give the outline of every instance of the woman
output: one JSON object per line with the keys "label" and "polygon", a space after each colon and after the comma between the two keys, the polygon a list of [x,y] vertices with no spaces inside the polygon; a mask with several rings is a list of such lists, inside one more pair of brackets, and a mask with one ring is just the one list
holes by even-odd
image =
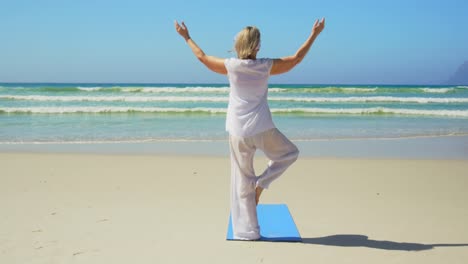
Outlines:
{"label": "woman", "polygon": [[[269,76],[287,72],[296,66],[305,57],[316,38],[325,27],[325,19],[316,20],[308,38],[294,55],[277,59],[257,59],[257,54],[260,48],[260,31],[255,27],[248,26],[238,33],[235,43],[237,58],[225,59],[207,55],[203,51],[191,38],[183,21],[181,25],[175,20],[175,29],[185,40],[197,58],[207,67],[214,72],[228,76],[230,87],[229,101],[226,122],[226,129],[229,133],[229,139],[231,159],[231,218],[234,239],[245,240],[256,240],[260,238],[260,228],[258,224],[256,208],[263,190],[267,188],[276,179],[297,159],[299,151],[296,146],[281,133],[275,126],[273,122],[267,100],[268,84]],[[261,149],[270,160],[266,169],[260,176],[256,177],[253,166],[253,160],[256,149]]]}

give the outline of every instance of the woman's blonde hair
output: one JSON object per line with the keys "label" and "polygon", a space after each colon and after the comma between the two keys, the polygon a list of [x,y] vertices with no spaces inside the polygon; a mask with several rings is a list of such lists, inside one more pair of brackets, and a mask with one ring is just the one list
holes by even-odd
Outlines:
{"label": "woman's blonde hair", "polygon": [[260,33],[259,29],[253,26],[247,26],[237,34],[235,41],[235,48],[237,55],[238,59],[253,59],[255,53],[259,50],[260,46]]}

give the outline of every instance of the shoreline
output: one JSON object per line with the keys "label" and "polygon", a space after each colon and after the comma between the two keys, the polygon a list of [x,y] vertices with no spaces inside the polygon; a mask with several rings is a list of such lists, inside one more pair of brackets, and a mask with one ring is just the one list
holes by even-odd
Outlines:
{"label": "shoreline", "polygon": [[[454,136],[414,137],[396,138],[319,139],[315,140],[292,140],[298,147],[301,152],[300,157],[309,158],[331,158],[410,159],[468,160],[468,135],[456,135]],[[226,157],[230,154],[227,140],[188,141],[182,140],[180,141],[156,141],[129,143],[122,142],[118,143],[101,142],[83,143],[0,143],[0,153],[63,153],[135,155],[172,155],[209,156]],[[260,156],[264,155],[259,151]]]}

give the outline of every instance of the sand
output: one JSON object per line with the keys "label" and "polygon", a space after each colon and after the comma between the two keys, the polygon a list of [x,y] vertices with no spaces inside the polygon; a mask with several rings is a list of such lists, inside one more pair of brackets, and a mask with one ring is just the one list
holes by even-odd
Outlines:
{"label": "sand", "polygon": [[[240,242],[225,241],[229,211],[229,158],[222,156],[188,156],[18,153],[1,153],[0,158],[0,263],[195,263],[466,263],[468,256],[468,160],[413,160],[300,158],[287,173],[264,192],[261,203],[287,203],[303,239],[304,243]],[[259,157],[256,164],[257,171],[261,169],[265,160]]]}

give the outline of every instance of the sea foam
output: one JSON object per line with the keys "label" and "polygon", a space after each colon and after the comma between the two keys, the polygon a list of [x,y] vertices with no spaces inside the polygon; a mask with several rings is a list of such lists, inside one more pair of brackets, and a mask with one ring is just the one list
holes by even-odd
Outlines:
{"label": "sea foam", "polygon": [[[19,113],[42,114],[61,114],[84,113],[171,113],[180,113],[219,114],[223,114],[227,112],[226,108],[207,108],[203,107],[189,108],[175,108],[153,107],[1,107],[0,113]],[[427,116],[464,117],[468,117],[468,110],[432,110],[410,109],[375,107],[369,108],[343,108],[339,109],[329,108],[275,108],[271,109],[271,113],[284,114],[339,114],[362,115],[380,115],[384,114],[397,115],[405,115],[409,116],[414,115]]]}
{"label": "sea foam", "polygon": [[[97,102],[167,102],[229,102],[228,96],[220,97],[213,96],[209,97],[203,96],[55,96],[33,95],[0,95],[0,99],[9,100],[45,101],[74,102],[84,101]],[[272,96],[267,99],[271,101],[298,102],[323,103],[342,103],[365,102],[375,102],[382,103],[386,102],[399,103],[417,103],[421,104],[434,103],[441,103],[445,104],[456,103],[468,103],[468,98],[451,98],[417,97],[402,97],[382,96],[360,97],[355,96],[351,97],[284,97]]]}

